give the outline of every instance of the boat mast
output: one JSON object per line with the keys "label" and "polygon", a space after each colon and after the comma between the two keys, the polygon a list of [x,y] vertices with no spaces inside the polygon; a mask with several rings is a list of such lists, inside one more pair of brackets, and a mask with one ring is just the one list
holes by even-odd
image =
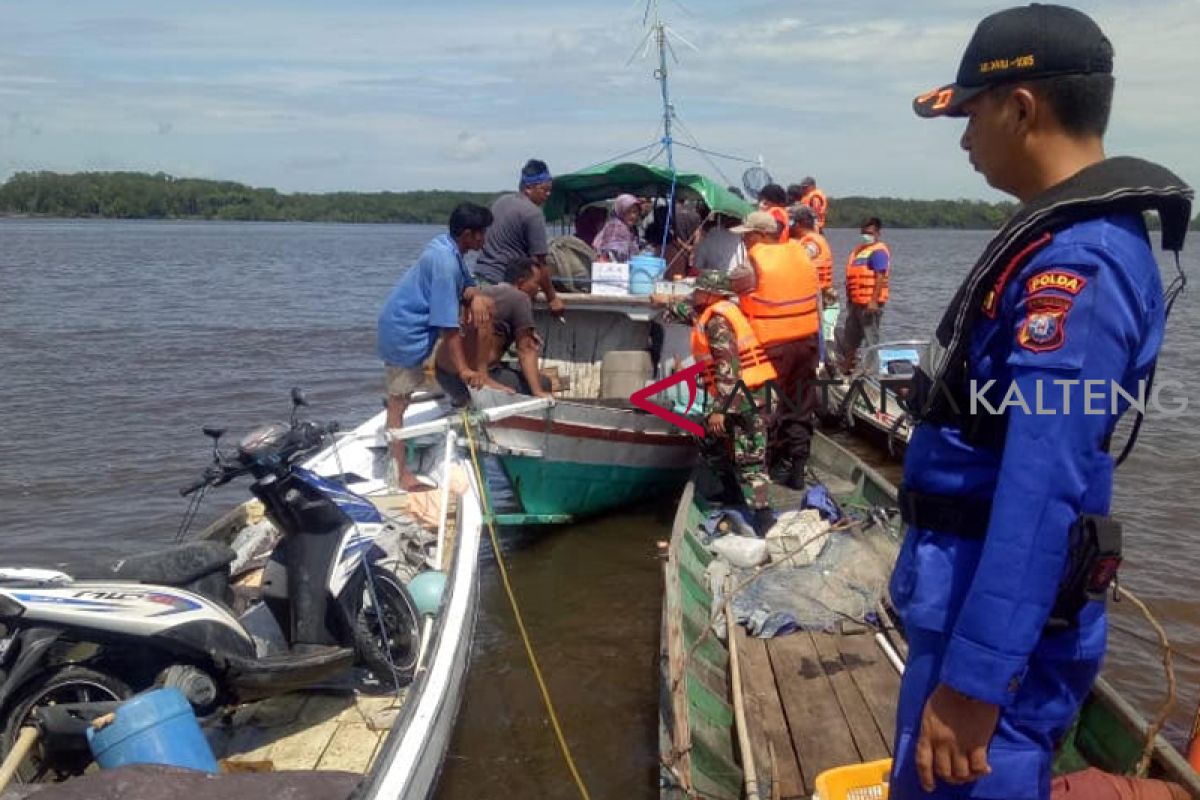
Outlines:
{"label": "boat mast", "polygon": [[663,132],[662,144],[666,155],[668,167],[674,174],[672,122],[673,124],[674,109],[670,101],[669,78],[667,59],[669,44],[667,40],[667,30],[659,13],[659,0],[648,0],[647,15],[653,10],[654,21],[652,31],[658,52],[658,66],[655,72],[655,78],[660,84],[663,120]]}

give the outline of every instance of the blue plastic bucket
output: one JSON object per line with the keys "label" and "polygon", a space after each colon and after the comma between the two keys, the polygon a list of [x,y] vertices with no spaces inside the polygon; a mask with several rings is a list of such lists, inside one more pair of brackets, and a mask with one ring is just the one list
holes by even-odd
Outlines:
{"label": "blue plastic bucket", "polygon": [[653,293],[655,283],[666,270],[666,260],[660,257],[641,255],[630,258],[630,277],[629,290],[632,295],[649,295]]}
{"label": "blue plastic bucket", "polygon": [[93,756],[102,769],[111,769],[130,764],[160,764],[193,769],[216,774],[219,768],[190,705],[182,693],[177,688],[169,687],[145,692],[119,705],[112,723],[98,730],[88,726],[86,736]]}

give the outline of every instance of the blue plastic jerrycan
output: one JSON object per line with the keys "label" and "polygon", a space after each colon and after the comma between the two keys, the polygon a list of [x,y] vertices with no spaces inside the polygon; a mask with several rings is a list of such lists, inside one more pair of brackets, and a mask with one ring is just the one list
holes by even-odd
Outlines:
{"label": "blue plastic jerrycan", "polygon": [[98,730],[88,726],[86,734],[93,756],[102,769],[111,769],[130,764],[160,764],[193,769],[216,774],[220,770],[190,704],[178,689],[169,687],[149,691],[136,696],[118,706],[113,722]]}

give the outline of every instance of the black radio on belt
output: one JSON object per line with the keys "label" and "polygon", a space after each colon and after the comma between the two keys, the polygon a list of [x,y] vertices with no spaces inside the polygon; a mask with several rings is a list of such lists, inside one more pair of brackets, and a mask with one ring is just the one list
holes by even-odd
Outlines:
{"label": "black radio on belt", "polygon": [[1103,599],[1108,588],[1115,582],[1122,559],[1122,524],[1111,517],[1083,513],[1069,530],[1068,561],[1047,625],[1048,630],[1055,631],[1076,627],[1080,611],[1088,601]]}

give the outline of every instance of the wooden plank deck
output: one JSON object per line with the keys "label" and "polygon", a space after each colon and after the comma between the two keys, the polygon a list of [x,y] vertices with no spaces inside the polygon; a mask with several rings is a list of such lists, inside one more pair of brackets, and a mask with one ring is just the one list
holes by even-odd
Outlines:
{"label": "wooden plank deck", "polygon": [[777,797],[802,798],[811,796],[817,774],[832,767],[891,756],[900,679],[869,633],[846,635],[798,632],[764,641],[746,637],[739,625],[739,655],[751,742],[760,775],[775,773]]}
{"label": "wooden plank deck", "polygon": [[402,701],[391,695],[378,696],[298,692],[245,705],[239,708],[228,722],[209,728],[208,737],[216,756],[234,769],[277,770],[341,770],[364,773],[369,769]]}

